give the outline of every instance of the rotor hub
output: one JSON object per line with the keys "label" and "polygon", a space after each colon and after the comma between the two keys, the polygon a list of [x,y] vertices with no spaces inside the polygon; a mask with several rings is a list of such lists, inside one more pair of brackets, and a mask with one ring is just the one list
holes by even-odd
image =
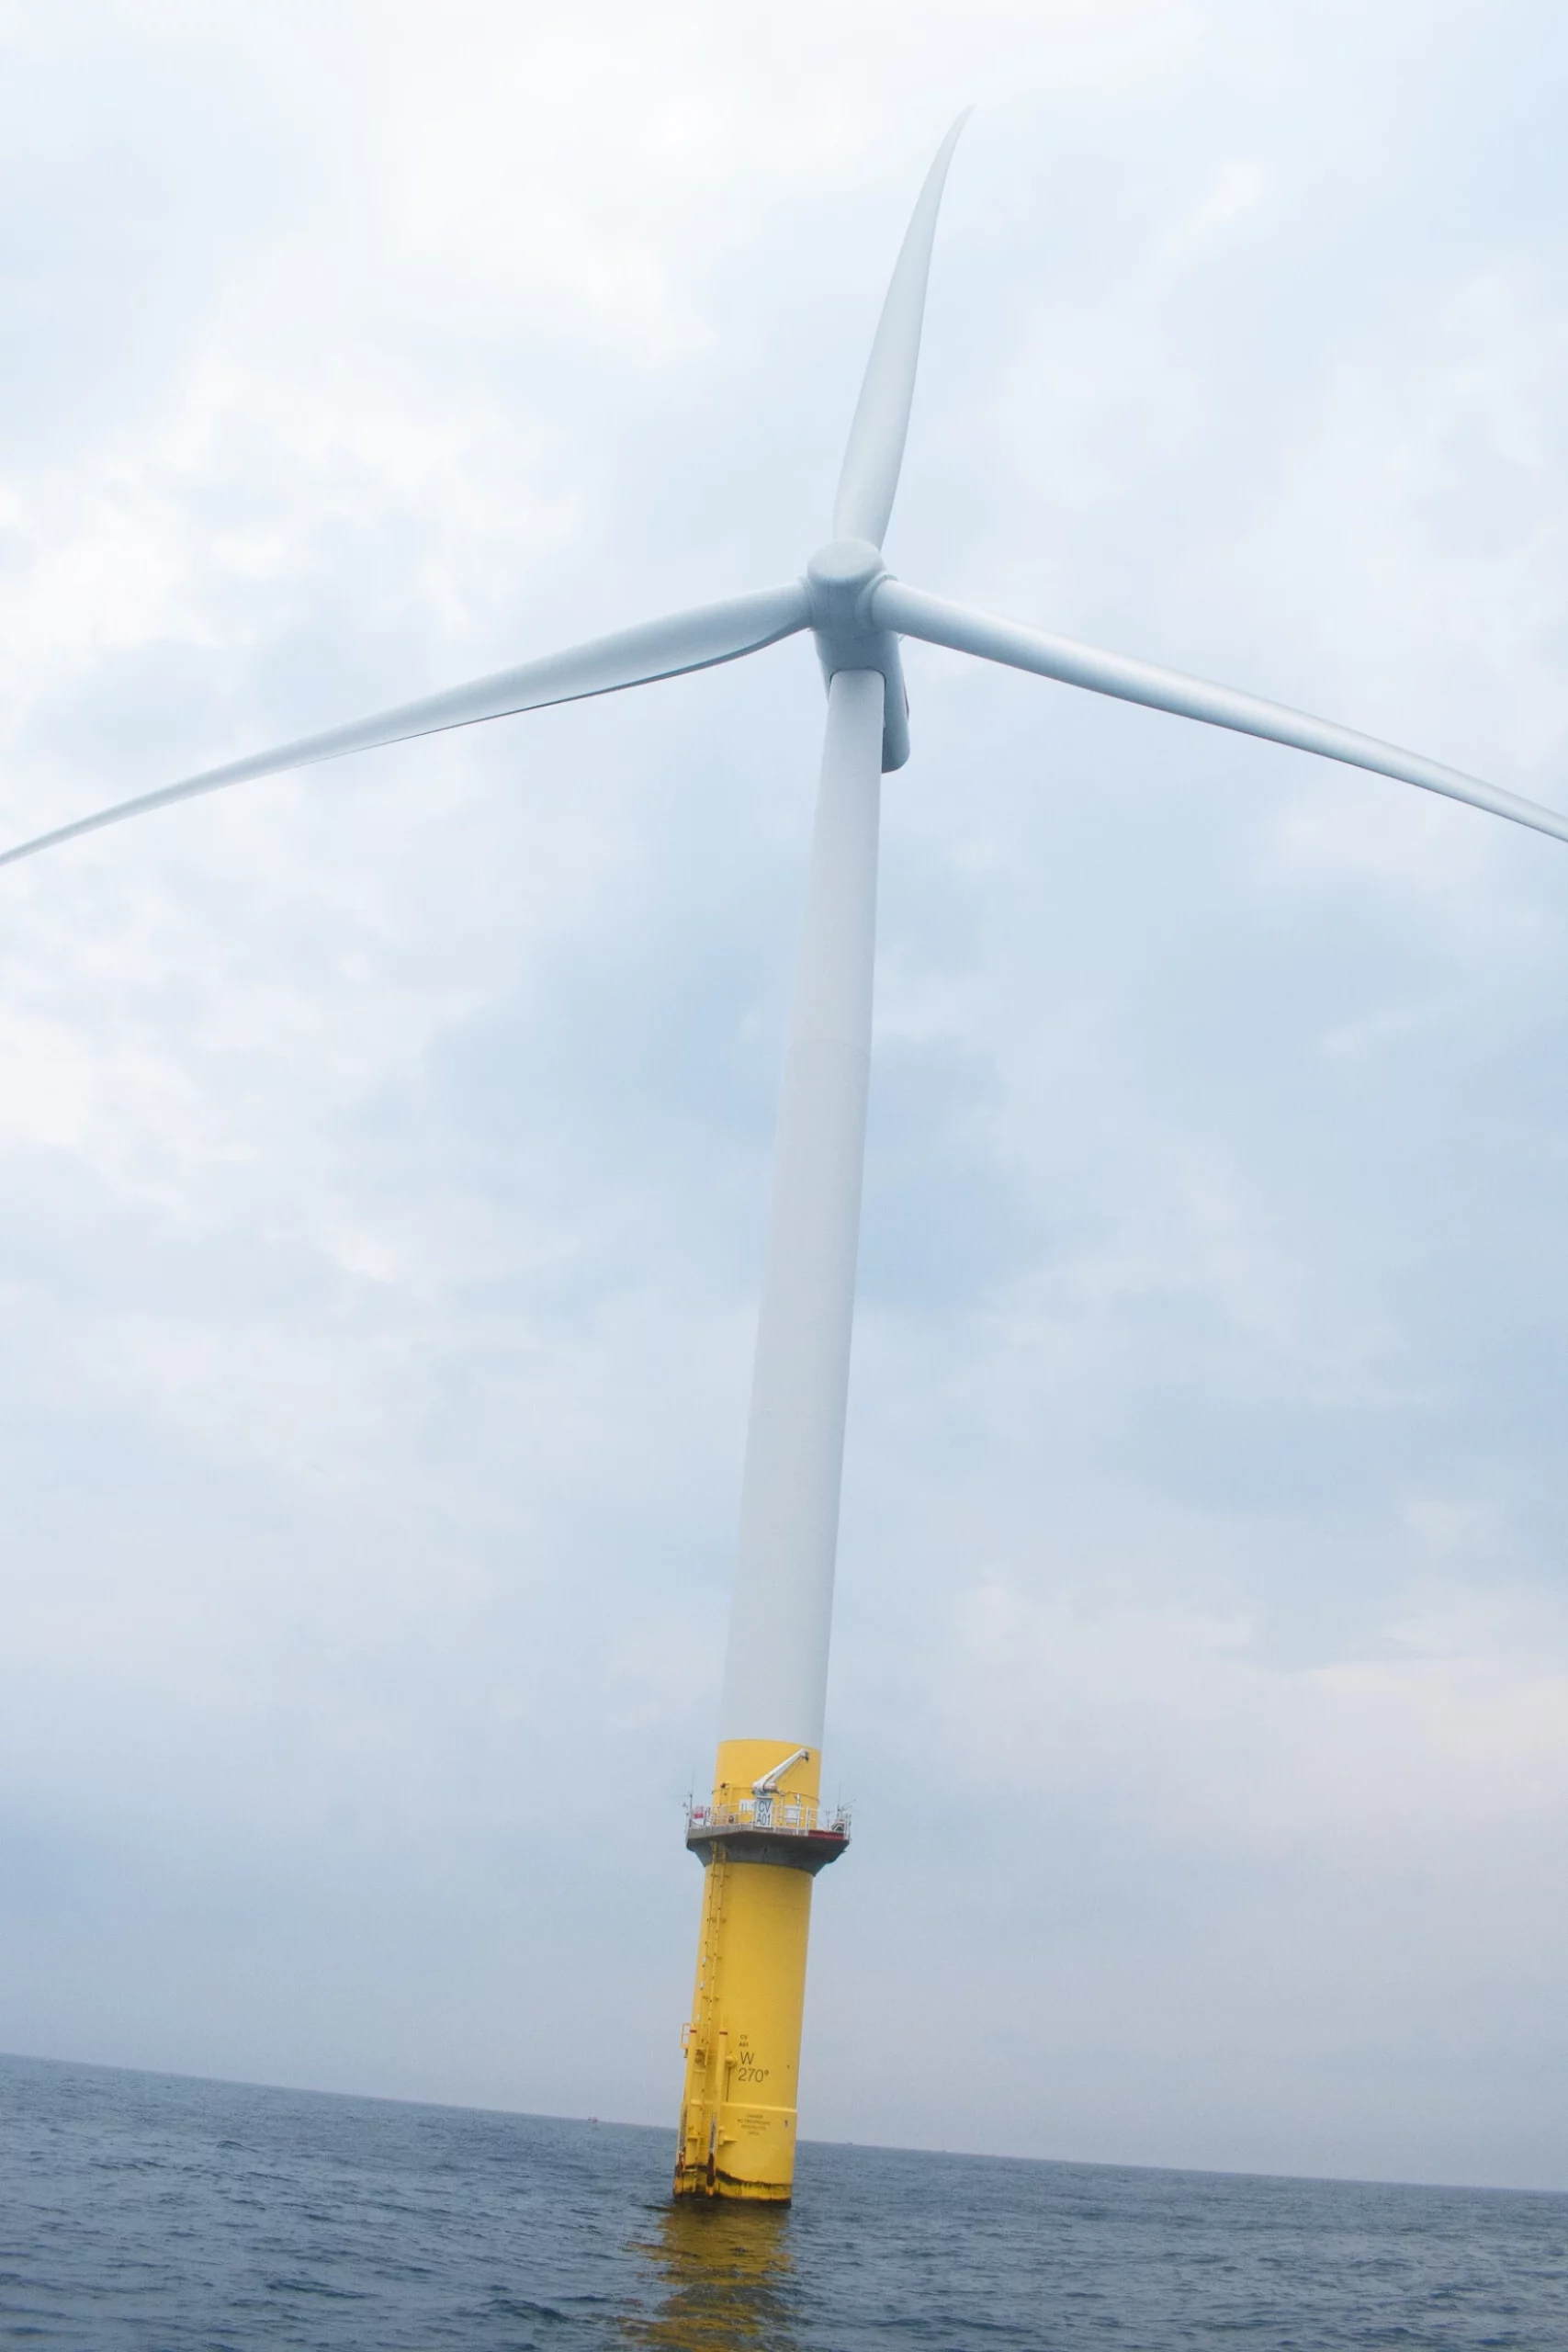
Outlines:
{"label": "rotor hub", "polygon": [[863,630],[869,624],[864,605],[869,595],[886,571],[880,550],[865,539],[850,538],[829,541],[818,548],[807,562],[806,577],[812,598],[813,627],[829,636],[843,629]]}
{"label": "rotor hub", "polygon": [[847,538],[827,542],[810,557],[805,581],[810,599],[810,623],[826,680],[840,671],[869,670],[880,672],[886,683],[883,763],[886,770],[901,766],[908,756],[908,705],[897,638],[876,623],[872,607],[875,589],[889,575],[879,549],[867,539]]}

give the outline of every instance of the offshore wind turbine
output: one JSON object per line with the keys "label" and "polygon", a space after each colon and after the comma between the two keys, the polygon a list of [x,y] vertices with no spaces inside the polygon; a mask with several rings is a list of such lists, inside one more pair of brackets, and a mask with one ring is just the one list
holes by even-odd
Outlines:
{"label": "offshore wind turbine", "polygon": [[848,1823],[820,1807],[820,1757],[846,1406],[870,1057],[880,777],[907,762],[910,741],[899,641],[912,638],[1122,699],[1319,754],[1429,790],[1568,842],[1568,818],[1372,738],[1225,687],[978,613],[897,581],[881,557],[906,444],[937,214],[963,116],[943,141],[919,197],[879,320],[838,486],[830,538],[810,557],[801,580],[662,618],[193,776],[69,822],[0,854],[6,865],[128,819],[227,786],[362,751],[728,662],[807,629],[813,635],[827,687],[827,729],[784,1080],[741,1498],[739,1544],[712,1800],[690,1809],[686,1840],[706,1866],[675,2177],[677,2194],[783,2201],[791,2195],[810,1892],[816,1872],[845,1850]]}

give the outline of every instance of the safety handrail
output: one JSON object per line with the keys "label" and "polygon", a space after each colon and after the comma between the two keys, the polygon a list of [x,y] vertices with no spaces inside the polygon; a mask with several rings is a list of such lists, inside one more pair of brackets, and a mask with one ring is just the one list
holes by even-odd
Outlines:
{"label": "safety handrail", "polygon": [[791,1791],[743,1796],[717,1803],[687,1804],[688,1830],[742,1827],[791,1835],[849,1835],[850,1809],[841,1805],[833,1808]]}

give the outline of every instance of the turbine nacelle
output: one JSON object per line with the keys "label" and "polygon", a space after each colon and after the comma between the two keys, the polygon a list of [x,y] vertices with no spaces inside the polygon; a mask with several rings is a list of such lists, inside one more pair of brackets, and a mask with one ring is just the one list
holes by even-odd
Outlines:
{"label": "turbine nacelle", "polygon": [[889,576],[879,549],[865,538],[841,538],[828,542],[812,554],[804,581],[808,602],[808,622],[827,684],[840,671],[878,671],[886,680],[882,765],[884,773],[900,768],[909,758],[908,705],[897,636],[876,623],[872,607],[875,589]]}

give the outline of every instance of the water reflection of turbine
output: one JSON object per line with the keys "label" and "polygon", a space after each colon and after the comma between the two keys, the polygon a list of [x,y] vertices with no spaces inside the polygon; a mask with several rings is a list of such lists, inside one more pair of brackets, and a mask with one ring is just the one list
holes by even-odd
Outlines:
{"label": "water reflection of turbine", "polygon": [[656,2273],[662,2294],[661,2304],[653,2314],[626,2315],[619,2324],[623,2343],[650,2352],[743,2352],[748,2346],[766,2346],[766,2352],[795,2352],[795,2266],[787,2211],[777,2205],[679,2199],[660,2212],[653,2233],[632,2247]]}

